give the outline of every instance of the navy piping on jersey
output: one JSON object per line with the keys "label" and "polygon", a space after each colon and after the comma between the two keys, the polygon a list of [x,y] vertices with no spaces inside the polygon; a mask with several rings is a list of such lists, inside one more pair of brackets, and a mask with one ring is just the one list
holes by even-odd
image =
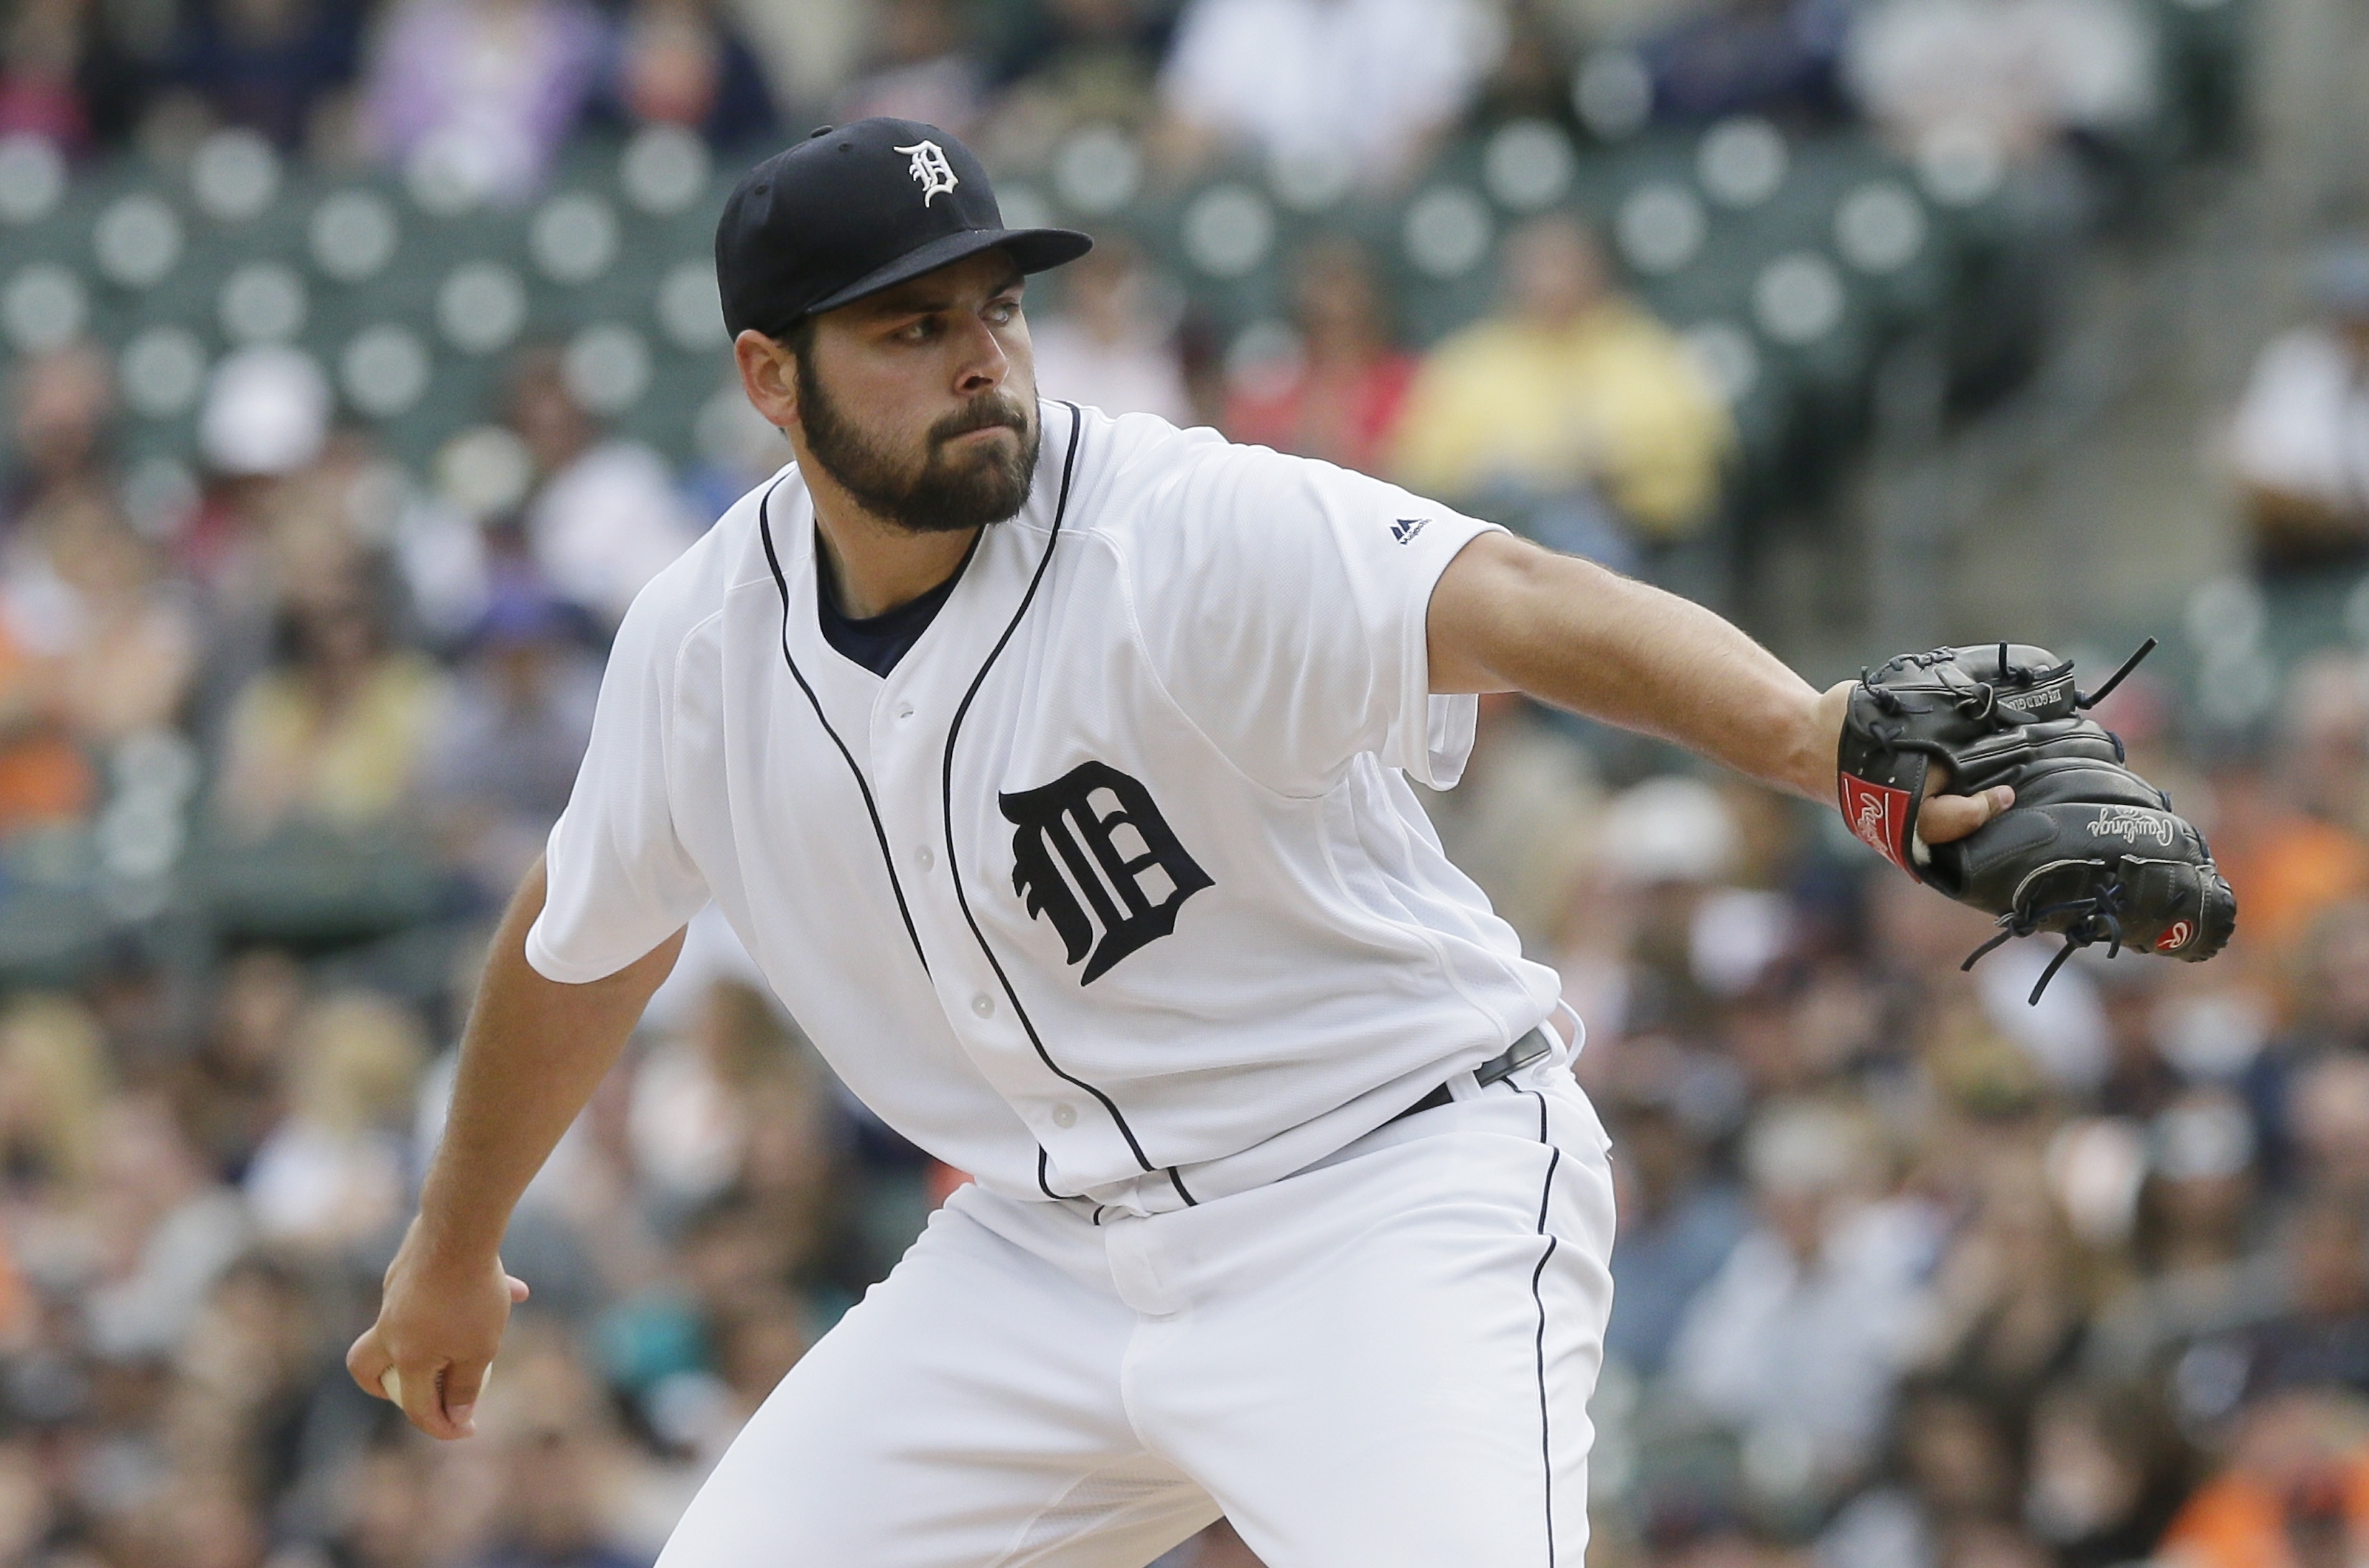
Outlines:
{"label": "navy piping on jersey", "polygon": [[[1049,1186],[1048,1173],[1049,1156],[1040,1142],[1037,1146],[1036,1176],[1037,1185],[1047,1197],[1057,1202],[1086,1201],[1082,1195],[1061,1195]],[[1100,1209],[1099,1205],[1096,1212],[1099,1217]]]}
{"label": "navy piping on jersey", "polygon": [[[1056,509],[1045,551],[1024,595],[1002,634],[985,658],[953,716],[944,748],[942,783],[945,847],[950,870],[963,864],[955,841],[952,819],[952,773],[956,745],[964,718],[994,664],[1029,610],[1051,561],[1061,530],[1082,431],[1082,416],[1076,404],[1063,404],[1071,413],[1070,438],[1063,466]],[[1050,1056],[967,903],[959,873],[951,877],[964,919],[1040,1059],[1054,1075],[1092,1095],[1109,1114],[1144,1173],[1158,1169],[1147,1158],[1140,1144],[1114,1101],[1105,1092],[1061,1068]],[[1042,1173],[1042,1150],[1040,1145],[1040,1185],[1053,1196]]]}
{"label": "navy piping on jersey", "polygon": [[813,709],[816,718],[847,763],[860,794],[909,938],[926,976],[930,971],[873,796],[864,774],[831,723],[790,651],[791,597],[787,581],[779,561],[770,524],[769,509],[771,489],[760,500],[761,532],[764,549],[783,604],[781,644],[785,664]]}
{"label": "navy piping on jersey", "polygon": [[1546,1266],[1557,1250],[1558,1241],[1547,1230],[1546,1221],[1553,1178],[1560,1162],[1561,1150],[1551,1143],[1548,1135],[1548,1104],[1542,1093],[1525,1090],[1539,1100],[1540,1114],[1539,1142],[1552,1150],[1542,1189],[1536,1230],[1547,1243],[1533,1272],[1530,1288],[1538,1317],[1535,1356],[1539,1401],[1545,1508],[1546,1561],[1550,1568],[1555,1564],[1553,1510],[1553,1478],[1544,1342],[1547,1322],[1540,1284]]}

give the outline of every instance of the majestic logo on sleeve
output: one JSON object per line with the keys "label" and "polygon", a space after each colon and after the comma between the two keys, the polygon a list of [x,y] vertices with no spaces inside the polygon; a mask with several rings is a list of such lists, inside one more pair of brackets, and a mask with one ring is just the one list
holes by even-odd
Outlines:
{"label": "majestic logo on sleeve", "polygon": [[1000,809],[1015,827],[1013,886],[1031,916],[1047,919],[1062,941],[1068,964],[1085,963],[1080,984],[1091,983],[1133,952],[1173,933],[1179,909],[1194,893],[1215,885],[1181,845],[1140,782],[1104,763],[1089,761],[1051,784],[1021,793],[999,795]]}
{"label": "majestic logo on sleeve", "polygon": [[894,147],[893,151],[909,155],[911,177],[922,188],[925,206],[929,205],[937,194],[952,192],[959,183],[941,146],[933,141],[923,140],[912,145]]}
{"label": "majestic logo on sleeve", "polygon": [[1428,519],[1400,518],[1393,521],[1391,531],[1396,541],[1402,544],[1410,544],[1427,524]]}

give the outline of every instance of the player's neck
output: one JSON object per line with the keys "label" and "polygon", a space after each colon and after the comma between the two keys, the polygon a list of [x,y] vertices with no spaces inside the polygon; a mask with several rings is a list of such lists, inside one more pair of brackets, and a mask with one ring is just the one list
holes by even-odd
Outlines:
{"label": "player's neck", "polygon": [[916,532],[876,517],[851,498],[826,496],[819,486],[813,488],[818,547],[828,552],[841,612],[855,620],[868,619],[896,609],[939,587],[962,567],[978,530]]}

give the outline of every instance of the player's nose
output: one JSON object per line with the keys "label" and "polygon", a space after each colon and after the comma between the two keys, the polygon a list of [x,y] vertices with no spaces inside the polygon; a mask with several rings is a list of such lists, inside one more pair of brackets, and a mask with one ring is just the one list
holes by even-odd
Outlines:
{"label": "player's nose", "polygon": [[986,323],[974,316],[967,318],[958,336],[961,354],[956,390],[965,396],[976,395],[1000,386],[1011,371],[1011,361],[1001,340]]}

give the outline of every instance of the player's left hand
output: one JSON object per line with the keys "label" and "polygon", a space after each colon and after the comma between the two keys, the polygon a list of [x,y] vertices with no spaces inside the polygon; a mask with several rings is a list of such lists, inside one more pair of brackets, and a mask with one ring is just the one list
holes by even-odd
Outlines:
{"label": "player's left hand", "polygon": [[[1946,766],[1937,766],[1934,783],[1917,820],[1917,836],[1928,845],[1953,841],[1969,836],[2014,805],[2014,790],[2005,785],[1993,786],[1970,795],[1946,793],[1949,777]],[[1820,733],[1827,738],[1824,754],[1831,759],[1839,748],[1851,691],[1859,682],[1846,680],[1827,689],[1820,697],[1818,707]],[[1828,798],[1832,798],[1830,780]]]}

